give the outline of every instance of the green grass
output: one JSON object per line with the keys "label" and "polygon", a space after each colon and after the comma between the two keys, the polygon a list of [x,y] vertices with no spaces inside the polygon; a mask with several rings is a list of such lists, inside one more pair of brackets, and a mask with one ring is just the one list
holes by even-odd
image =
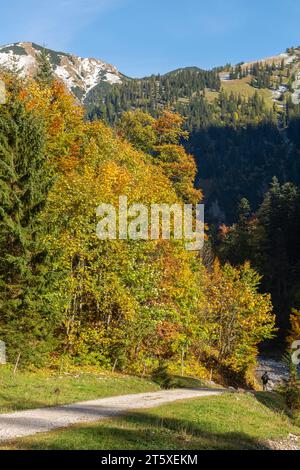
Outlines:
{"label": "green grass", "polygon": [[213,385],[207,380],[184,376],[183,377],[178,375],[173,375],[172,378],[172,388],[209,388],[213,389],[218,388],[224,388],[221,386],[217,385]]}
{"label": "green grass", "polygon": [[43,371],[34,373],[24,372],[18,372],[14,375],[9,367],[4,366],[0,366],[0,413],[11,412],[18,410],[49,406],[99,398],[120,395],[153,391],[159,390],[159,386],[149,380],[145,380],[135,377],[114,374],[93,370],[89,372],[76,371],[69,374],[60,374],[49,371]]}
{"label": "green grass", "polygon": [[210,103],[214,103],[215,100],[219,97],[220,93],[217,91],[206,88],[205,91],[205,96],[206,100]]}
{"label": "green grass", "polygon": [[224,81],[222,82],[222,86],[223,90],[230,94],[230,93],[239,94],[248,98],[253,96],[257,92],[265,101],[268,107],[271,108],[273,107],[272,94],[270,90],[266,89],[258,89],[251,86],[249,82],[251,81],[251,77],[246,77],[246,78],[234,80]]}
{"label": "green grass", "polygon": [[287,437],[289,433],[300,434],[300,428],[295,427],[285,414],[281,399],[273,394],[259,394],[255,396],[250,394],[228,394],[217,397],[209,397],[161,406],[155,409],[132,413],[126,416],[102,421],[92,425],[83,425],[19,440],[6,445],[1,449],[46,449],[73,450],[77,449],[98,450],[112,450],[123,449],[136,450],[141,449],[148,450],[231,449],[262,449],[267,448],[264,442],[269,439],[275,440]]}
{"label": "green grass", "polygon": [[[256,92],[264,99],[266,104],[271,110],[273,106],[272,94],[269,89],[259,89],[255,88],[250,85],[251,79],[250,77],[245,77],[245,78],[233,80],[223,81],[221,82],[222,88],[228,95],[232,93],[236,95],[240,94],[242,96],[248,98],[252,97]],[[218,98],[220,93],[214,90],[206,89],[205,94],[206,100],[210,103],[212,103]]]}

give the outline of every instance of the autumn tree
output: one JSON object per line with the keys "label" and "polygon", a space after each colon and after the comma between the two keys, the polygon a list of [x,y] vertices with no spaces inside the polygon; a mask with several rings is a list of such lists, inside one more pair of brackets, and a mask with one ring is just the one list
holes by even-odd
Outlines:
{"label": "autumn tree", "polygon": [[219,361],[230,367],[237,372],[242,372],[246,378],[251,368],[255,363],[259,345],[262,341],[273,337],[275,318],[272,312],[272,305],[270,295],[259,293],[260,276],[246,263],[238,269],[228,264],[222,266],[215,260],[213,272],[208,278],[207,293],[208,304],[207,309],[206,328],[209,332],[210,342],[216,353]]}
{"label": "autumn tree", "polygon": [[[85,120],[83,110],[61,83],[53,80],[48,84],[30,80],[9,90],[9,105],[0,109],[0,250],[2,261],[0,268],[0,330],[14,356],[20,351],[25,362],[42,363],[38,358],[52,352],[52,363],[57,364],[62,357],[77,364],[90,364],[142,374],[151,373],[162,361],[171,373],[183,373],[209,377],[203,350],[236,373],[247,374],[256,357],[259,342],[271,336],[273,325],[270,298],[258,292],[259,277],[247,264],[240,268],[209,264],[206,270],[199,254],[187,251],[182,240],[131,240],[125,233],[121,240],[99,240],[96,233],[97,220],[96,209],[102,202],[118,207],[120,196],[127,195],[128,203],[141,203],[149,209],[152,204],[178,204],[201,201],[201,193],[194,188],[196,169],[193,158],[185,152],[181,142],[186,136],[181,117],[168,111],[162,112],[156,119],[142,112],[124,114],[117,132],[100,121],[89,122]],[[248,215],[241,223],[248,225]]]}
{"label": "autumn tree", "polygon": [[144,112],[138,110],[128,112],[123,115],[118,126],[119,131],[123,137],[129,140],[136,148],[144,151],[153,157],[153,162],[161,167],[168,178],[172,182],[178,196],[186,203],[198,203],[202,200],[202,195],[200,190],[195,189],[194,185],[197,171],[195,162],[193,157],[187,154],[181,142],[188,137],[188,133],[183,129],[184,119],[178,114],[168,111],[163,111],[157,119]]}
{"label": "autumn tree", "polygon": [[290,317],[291,328],[290,329],[290,333],[288,337],[288,342],[290,345],[295,341],[300,341],[300,311],[295,309],[293,309],[293,310]]}
{"label": "autumn tree", "polygon": [[154,128],[155,120],[151,115],[140,110],[136,110],[135,112],[128,112],[124,113],[118,125],[118,131],[119,135],[126,139],[133,144],[135,148],[142,151],[146,153],[153,154],[156,141],[156,133]]}

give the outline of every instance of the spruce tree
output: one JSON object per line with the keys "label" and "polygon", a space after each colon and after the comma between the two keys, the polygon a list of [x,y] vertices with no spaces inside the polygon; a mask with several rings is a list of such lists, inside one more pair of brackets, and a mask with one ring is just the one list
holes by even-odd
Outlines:
{"label": "spruce tree", "polygon": [[46,51],[47,50],[43,48],[37,56],[37,65],[38,67],[35,78],[40,84],[45,85],[50,85],[53,80],[54,76],[53,75],[53,71],[49,57]]}
{"label": "spruce tree", "polygon": [[245,198],[242,198],[238,206],[238,223],[244,228],[249,220],[249,219],[251,215],[251,209],[249,201]]}
{"label": "spruce tree", "polygon": [[22,353],[22,361],[39,362],[43,350],[48,348],[51,334],[52,321],[45,298],[50,288],[47,271],[47,255],[42,242],[43,230],[40,215],[45,205],[52,180],[50,174],[44,149],[44,139],[43,126],[32,113],[27,111],[23,103],[13,100],[8,104],[0,108],[0,336],[7,344],[9,358],[13,360],[18,353]]}

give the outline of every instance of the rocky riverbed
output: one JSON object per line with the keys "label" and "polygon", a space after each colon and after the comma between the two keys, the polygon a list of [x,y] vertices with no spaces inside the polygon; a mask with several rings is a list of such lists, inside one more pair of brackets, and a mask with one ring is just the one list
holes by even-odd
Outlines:
{"label": "rocky riverbed", "polygon": [[267,371],[270,378],[269,389],[273,389],[275,388],[289,378],[289,373],[287,367],[282,360],[270,359],[261,357],[263,358],[259,358],[258,365],[256,372],[258,380],[260,381],[261,376]]}

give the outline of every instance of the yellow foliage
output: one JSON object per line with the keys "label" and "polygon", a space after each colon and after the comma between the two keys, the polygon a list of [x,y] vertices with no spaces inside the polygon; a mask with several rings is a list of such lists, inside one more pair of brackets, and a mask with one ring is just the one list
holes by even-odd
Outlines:
{"label": "yellow foliage", "polygon": [[295,309],[293,309],[290,318],[291,327],[289,336],[287,340],[290,346],[294,341],[300,340],[300,311]]}
{"label": "yellow foliage", "polygon": [[[99,240],[96,235],[96,208],[102,203],[110,203],[117,206],[120,196],[126,195],[129,203],[143,203],[149,208],[151,203],[196,203],[202,200],[202,193],[194,187],[196,172],[195,161],[180,144],[180,139],[187,137],[181,116],[165,111],[156,119],[141,111],[126,113],[121,122],[117,134],[100,121],[86,122],[82,108],[60,82],[54,81],[49,88],[31,81],[20,86],[17,97],[44,122],[47,158],[55,177],[41,221],[45,228],[45,245],[53,264],[51,268],[57,275],[54,286],[60,325],[55,333],[59,339],[60,353],[66,353],[79,362],[100,364],[111,367],[116,361],[128,370],[144,371],[153,367],[161,360],[166,360],[176,372],[184,355],[186,371],[207,377],[206,367],[201,362],[202,353],[210,354],[234,371],[247,375],[255,362],[258,344],[263,340],[271,337],[274,330],[274,319],[270,297],[257,292],[260,279],[247,262],[241,269],[215,262],[212,272],[205,270],[199,255],[185,250],[183,241],[169,240],[161,241]],[[299,330],[299,312],[294,312],[291,319],[294,336]]]}

